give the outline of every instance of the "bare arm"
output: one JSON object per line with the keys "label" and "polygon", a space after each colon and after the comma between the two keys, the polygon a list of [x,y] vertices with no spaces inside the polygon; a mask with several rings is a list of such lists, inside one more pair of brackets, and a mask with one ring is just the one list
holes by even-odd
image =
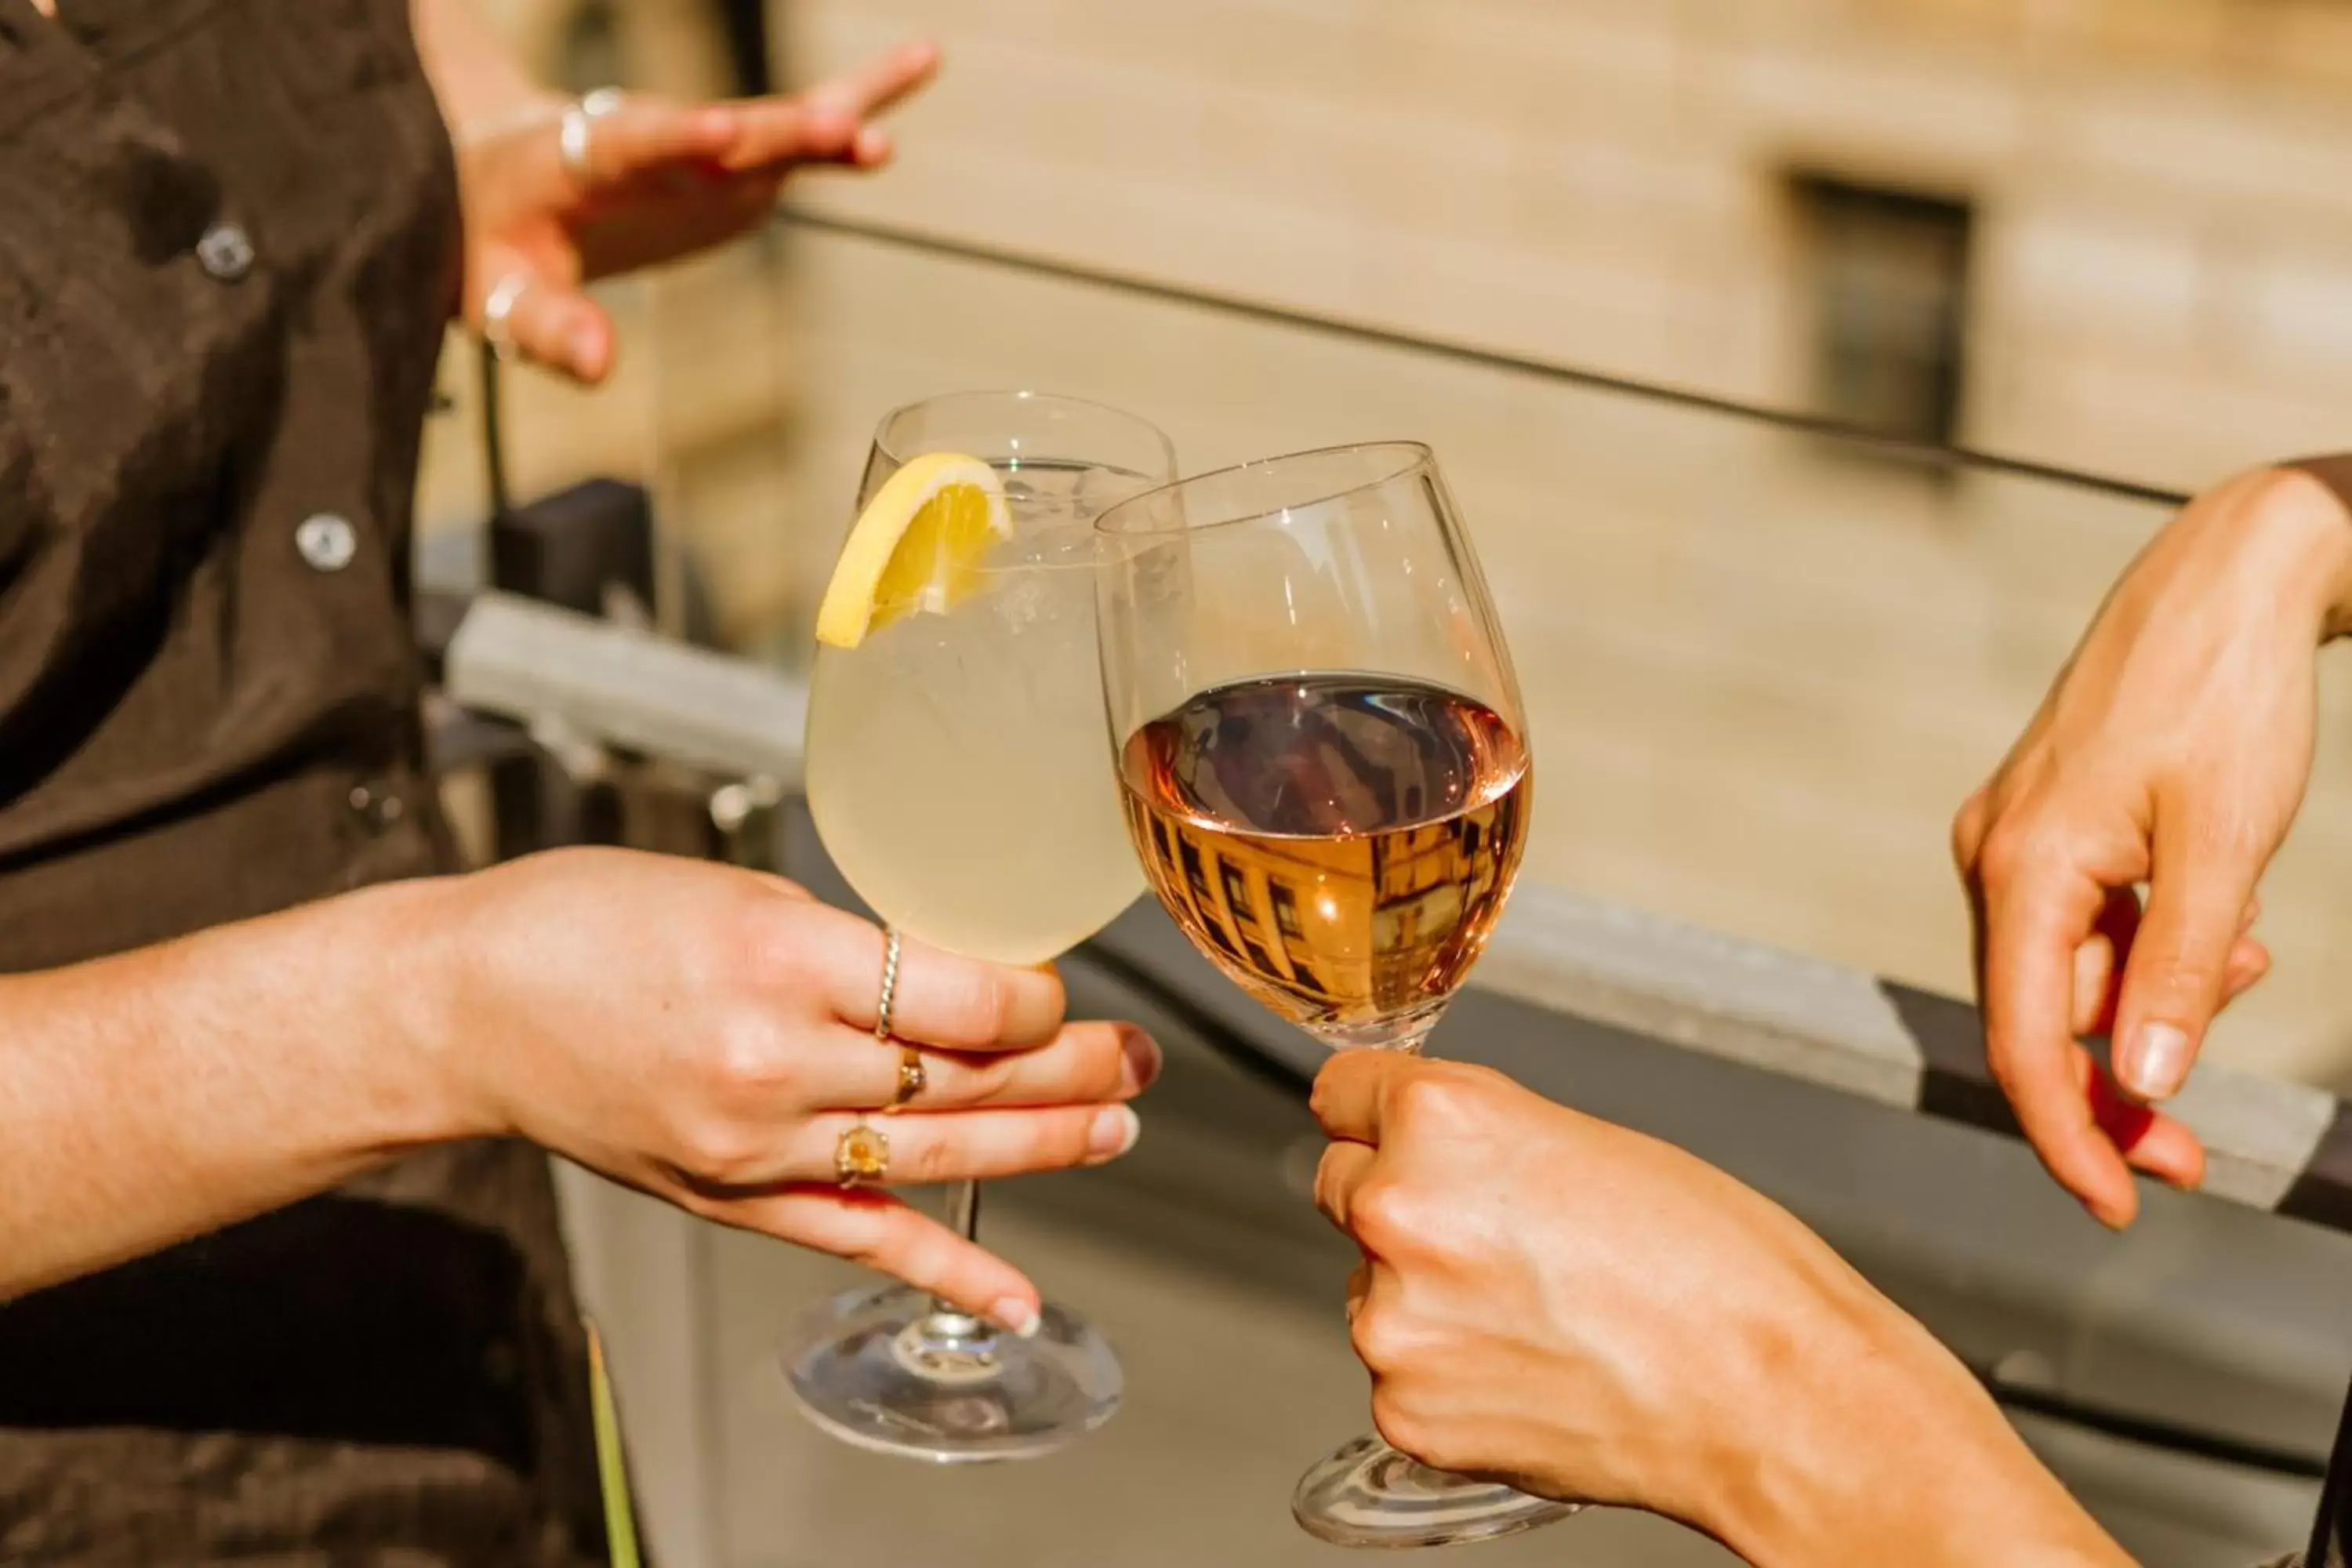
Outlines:
{"label": "bare arm", "polygon": [[[1990,1062],[2027,1133],[2052,1173],[2104,1222],[2124,1226],[2137,1209],[2130,1167],[2189,1186],[2202,1178],[2203,1154],[2187,1126],[2156,1109],[2181,1089],[2216,1012],[2266,973],[2270,955],[2252,935],[2257,883],[2299,809],[2314,755],[2318,645],[2352,628],[2352,462],[2337,459],[2245,474],[2202,495],[2155,537],[2117,584],[2022,738],[1958,816],[1953,848],[1971,902]],[[2113,1038],[2113,1086],[2077,1039]]]}
{"label": "bare arm", "polygon": [[1378,1052],[1340,1052],[1318,1077],[1314,1108],[1334,1140],[1318,1175],[1318,1202],[1364,1249],[1349,1307],[1355,1345],[1373,1375],[1373,1413],[1384,1436],[1442,1469],[1502,1477],[1538,1494],[1649,1508],[1708,1531],[1759,1568],[2130,1568],[2129,1560],[2036,1460],[1973,1377],[1948,1352],[1786,1211],[1678,1149],[1546,1101],[1482,1068]]}
{"label": "bare arm", "polygon": [[400,1151],[460,1131],[453,1100],[416,1024],[414,989],[429,960],[415,920],[435,894],[425,885],[372,892],[111,959],[47,973],[0,978],[0,1299],[113,1263],[324,1189]]}
{"label": "bare arm", "polygon": [[481,14],[476,0],[411,0],[411,19],[419,56],[445,120],[456,138],[463,141],[488,128],[536,113],[552,114],[561,107],[562,98],[534,84],[507,45]]}
{"label": "bare arm", "polygon": [[[493,328],[509,350],[590,384],[609,374],[616,350],[612,321],[583,286],[593,279],[662,263],[724,244],[767,221],[783,182],[798,170],[825,167],[871,172],[890,161],[894,141],[878,118],[929,80],[940,64],[936,48],[915,41],[794,95],[697,104],[632,91],[573,123],[571,156],[564,152],[567,99],[535,85],[471,0],[409,0],[420,59],[457,145],[465,216],[465,267],[454,313],[479,331]],[[500,321],[488,320],[492,298],[500,300]]]}
{"label": "bare arm", "polygon": [[[706,1217],[865,1261],[1018,1330],[1035,1317],[1036,1292],[1018,1272],[880,1191],[842,1189],[834,1159],[840,1136],[897,1095],[899,1055],[873,1038],[882,933],[779,879],[727,868],[618,851],[564,851],[475,874],[373,889],[122,957],[0,982],[0,1300],[95,1269],[317,1192],[410,1147],[477,1136],[523,1136]],[[1062,986],[1050,973],[1002,969],[908,943],[898,974],[894,1036],[926,1050],[927,1087],[890,1126],[890,1178],[927,1183],[1103,1163],[1127,1152],[1138,1129],[1128,1101],[1157,1074],[1158,1050],[1138,1029],[1108,1023],[1064,1024]]]}

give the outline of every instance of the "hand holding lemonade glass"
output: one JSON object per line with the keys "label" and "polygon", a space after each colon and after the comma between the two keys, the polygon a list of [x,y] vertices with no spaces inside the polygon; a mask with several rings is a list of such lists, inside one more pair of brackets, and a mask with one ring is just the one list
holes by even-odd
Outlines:
{"label": "hand holding lemonade glass", "polygon": [[[1095,622],[1096,516],[1114,502],[1175,477],[1169,440],[1145,421],[1093,404],[1022,392],[935,398],[889,416],[873,442],[855,523],[821,609],[807,739],[808,804],[830,857],[893,934],[881,992],[884,1040],[901,936],[997,963],[1043,964],[1091,936],[1140,895],[1143,883],[1122,819],[1118,785],[1101,759],[1102,698]],[[828,1305],[786,1361],[796,1395],[817,1425],[856,1445],[944,1462],[1024,1458],[1050,1451],[1107,1420],[1120,1398],[1120,1371],[1107,1343],[1083,1320],[1050,1304],[1025,1338],[897,1285],[853,1292]],[[888,1117],[845,1139],[838,1156],[845,1183],[888,1179]],[[901,1046],[904,1110],[920,1113],[921,1057]],[[977,1187],[963,1183],[950,1207],[965,1236],[977,1225]]]}

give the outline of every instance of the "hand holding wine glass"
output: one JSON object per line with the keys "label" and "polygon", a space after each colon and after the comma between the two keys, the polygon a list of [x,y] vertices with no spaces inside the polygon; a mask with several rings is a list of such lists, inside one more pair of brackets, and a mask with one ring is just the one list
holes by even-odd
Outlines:
{"label": "hand holding wine glass", "polygon": [[[1254,997],[1336,1049],[1417,1050],[1469,972],[1498,918],[1525,847],[1533,775],[1515,677],[1474,554],[1428,447],[1394,443],[1330,449],[1247,465],[1146,493],[1105,513],[1100,581],[1104,688],[1130,833],[1162,904],[1200,949]],[[1374,1437],[1347,1445],[1307,1473],[1294,1497],[1294,1514],[1311,1533],[1343,1545],[1404,1546],[1475,1540],[1528,1529],[1575,1510],[1569,1505],[1423,1467]]]}
{"label": "hand holding wine glass", "polygon": [[1349,1310],[1355,1346],[1374,1376],[1373,1409],[1381,1431],[1410,1453],[1454,1469],[1508,1477],[1532,1492],[1650,1509],[1708,1532],[1761,1568],[2017,1563],[2124,1568],[2126,1559],[2038,1462],[1967,1368],[1785,1210],[1678,1148],[1551,1102],[1481,1067],[1366,1052],[1337,1057],[1318,1079],[1313,1105],[1332,1142],[1317,1174],[1318,1205],[1364,1248]]}

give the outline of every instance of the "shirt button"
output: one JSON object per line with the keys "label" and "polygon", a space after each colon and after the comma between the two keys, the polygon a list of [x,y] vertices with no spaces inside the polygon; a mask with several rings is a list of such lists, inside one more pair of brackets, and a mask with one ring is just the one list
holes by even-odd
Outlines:
{"label": "shirt button", "polygon": [[352,787],[348,797],[351,807],[368,826],[380,831],[388,829],[397,825],[405,816],[405,805],[400,795],[389,786],[382,784],[362,784]]}
{"label": "shirt button", "polygon": [[298,526],[295,535],[296,547],[305,562],[320,573],[337,573],[348,567],[355,557],[357,549],[357,531],[346,517],[331,512],[322,512],[311,515]]}
{"label": "shirt button", "polygon": [[250,271],[257,255],[250,237],[240,226],[224,219],[210,226],[199,238],[194,253],[206,274],[221,283],[241,280]]}

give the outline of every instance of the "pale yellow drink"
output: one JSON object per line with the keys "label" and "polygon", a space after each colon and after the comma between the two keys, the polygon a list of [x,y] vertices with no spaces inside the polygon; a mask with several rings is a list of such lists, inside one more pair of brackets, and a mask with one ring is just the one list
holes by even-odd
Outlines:
{"label": "pale yellow drink", "polygon": [[1113,771],[1103,764],[1103,712],[1096,632],[1092,521],[1097,478],[1131,490],[1133,477],[1029,467],[1003,475],[1016,536],[989,554],[975,590],[945,611],[909,614],[875,630],[854,648],[819,647],[807,734],[807,796],[818,830],[837,868],[882,921],[933,946],[1005,963],[1042,963],[1088,939],[1144,891]]}

